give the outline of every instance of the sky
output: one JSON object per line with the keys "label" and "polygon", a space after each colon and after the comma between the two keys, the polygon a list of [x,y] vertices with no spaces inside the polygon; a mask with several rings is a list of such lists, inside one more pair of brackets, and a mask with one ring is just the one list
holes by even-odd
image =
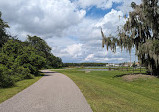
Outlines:
{"label": "sky", "polygon": [[[25,41],[28,35],[34,36],[35,35],[40,37],[45,40],[52,49],[52,53],[56,56],[60,57],[64,63],[76,63],[87,62],[110,63],[117,63],[128,62],[130,61],[130,57],[129,53],[125,51],[121,52],[121,48],[118,48],[116,53],[111,52],[111,50],[106,51],[106,48],[102,48],[102,44],[101,27],[106,36],[112,35],[116,36],[117,32],[117,27],[125,24],[125,20],[122,16],[119,21],[119,17],[129,13],[133,9],[130,6],[131,2],[136,2],[134,3],[140,4],[142,0],[0,0],[0,10],[2,13],[2,19],[9,24],[10,28],[6,31],[13,36],[17,36],[19,40]],[[132,62],[136,60],[135,55],[135,50],[132,50],[131,57],[132,55]]]}

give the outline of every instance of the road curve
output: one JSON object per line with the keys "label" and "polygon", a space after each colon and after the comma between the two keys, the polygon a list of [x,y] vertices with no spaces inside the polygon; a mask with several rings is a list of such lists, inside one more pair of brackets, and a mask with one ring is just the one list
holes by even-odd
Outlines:
{"label": "road curve", "polygon": [[4,102],[0,104],[0,112],[92,112],[91,108],[90,107],[84,97],[80,90],[72,80],[66,76],[60,73],[53,72],[48,70],[44,70],[42,71],[45,75],[45,76],[31,86],[21,92]]}

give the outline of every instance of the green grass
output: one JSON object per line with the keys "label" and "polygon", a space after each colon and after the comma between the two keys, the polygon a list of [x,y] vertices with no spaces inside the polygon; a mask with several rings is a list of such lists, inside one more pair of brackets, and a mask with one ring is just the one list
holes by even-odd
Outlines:
{"label": "green grass", "polygon": [[116,77],[119,75],[130,73],[131,72],[121,71],[93,71],[89,73],[85,73],[84,71],[79,71],[79,69],[73,69],[71,70],[53,70],[59,72],[60,72],[67,75],[69,77],[76,83],[81,90],[85,97],[87,101],[90,105],[93,111],[96,112],[159,112],[159,79],[155,78],[143,80],[143,79],[136,80],[131,82],[125,81],[120,77]]}
{"label": "green grass", "polygon": [[17,82],[15,87],[7,88],[0,88],[0,103],[1,103],[6,100],[10,98],[19,92],[23,90],[31,85],[40,79],[42,76],[37,76],[39,77],[35,77],[34,79],[28,79]]}

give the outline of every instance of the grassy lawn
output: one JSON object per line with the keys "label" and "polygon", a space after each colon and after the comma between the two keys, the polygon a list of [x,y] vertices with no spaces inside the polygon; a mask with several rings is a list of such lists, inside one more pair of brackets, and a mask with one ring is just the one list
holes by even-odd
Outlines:
{"label": "grassy lawn", "polygon": [[19,92],[23,90],[31,85],[40,79],[42,76],[38,76],[40,77],[35,77],[34,79],[30,79],[24,80],[17,82],[15,87],[7,88],[0,88],[0,103],[1,103],[6,100],[10,98]]}
{"label": "grassy lawn", "polygon": [[124,80],[123,78],[118,76],[129,73],[131,72],[123,71],[92,71],[89,73],[85,73],[85,71],[79,71],[79,69],[69,69],[67,70],[52,70],[55,71],[60,72],[66,75],[72,79],[78,86],[80,88],[91,107],[94,112],[159,112],[159,79],[155,78],[147,79],[140,79],[129,82]]}

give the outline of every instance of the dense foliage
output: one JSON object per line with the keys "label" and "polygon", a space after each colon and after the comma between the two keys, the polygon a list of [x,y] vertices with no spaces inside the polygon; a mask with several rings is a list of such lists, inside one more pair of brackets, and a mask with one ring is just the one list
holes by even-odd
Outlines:
{"label": "dense foliage", "polygon": [[35,49],[35,53],[38,55],[39,55],[45,58],[46,60],[46,65],[43,67],[48,68],[59,68],[63,66],[63,64],[61,58],[55,56],[51,53],[51,49],[44,40],[39,37],[35,36],[31,37],[32,36],[28,36],[28,38],[26,42],[30,45],[29,46]]}
{"label": "dense foliage", "polygon": [[108,50],[109,46],[114,53],[116,50],[116,46],[120,46],[122,50],[122,48],[124,48],[130,52],[133,47],[136,49],[136,54],[141,63],[142,64],[146,66],[149,72],[151,72],[152,75],[156,75],[159,76],[159,31],[159,4],[158,0],[142,0],[142,4],[138,5],[137,5],[133,2],[131,5],[134,10],[133,11],[129,13],[129,18],[126,18],[127,20],[126,24],[121,28],[118,28],[119,34],[117,38],[113,37],[105,37],[102,31],[103,43],[103,48],[105,44],[106,45]]}
{"label": "dense foliage", "polygon": [[6,28],[10,27],[1,19],[1,12],[0,15],[0,87],[5,87],[14,86],[16,82],[25,79],[35,78],[33,77],[39,75],[39,70],[43,68],[57,68],[62,67],[63,64],[61,59],[55,56],[51,53],[51,49],[44,40],[39,37],[35,36],[28,36],[27,40],[24,42],[21,41],[13,38],[6,33]]}

